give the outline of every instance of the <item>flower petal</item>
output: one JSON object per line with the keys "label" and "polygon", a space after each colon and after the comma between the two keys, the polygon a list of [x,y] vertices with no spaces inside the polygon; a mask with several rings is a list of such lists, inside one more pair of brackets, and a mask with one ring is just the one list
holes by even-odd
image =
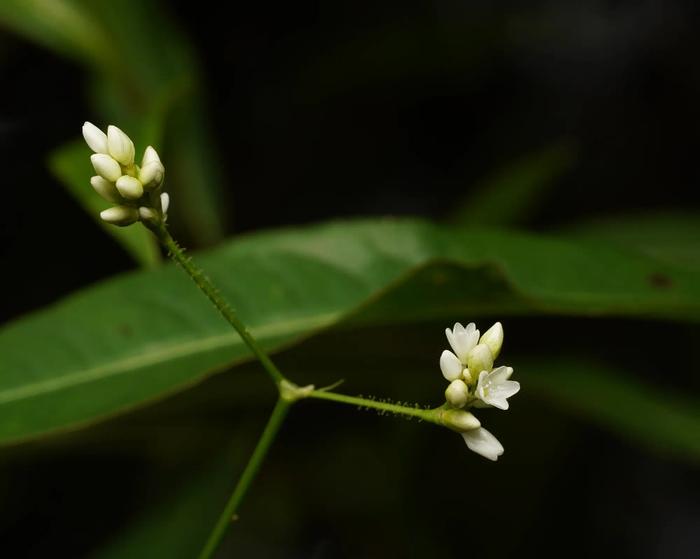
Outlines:
{"label": "flower petal", "polygon": [[509,398],[519,392],[520,388],[520,383],[516,381],[508,381],[503,382],[495,387],[494,393],[498,394],[498,397]]}
{"label": "flower petal", "polygon": [[452,350],[456,352],[456,348],[455,337],[453,332],[450,328],[446,328],[445,333],[449,344],[452,349]]}
{"label": "flower petal", "polygon": [[489,381],[496,384],[500,384],[502,382],[507,380],[511,376],[512,372],[512,367],[500,366],[491,371],[489,377]]}
{"label": "flower petal", "polygon": [[83,137],[90,148],[96,153],[108,154],[107,135],[101,130],[90,122],[86,121],[82,128]]}
{"label": "flower petal", "polygon": [[496,461],[499,456],[503,454],[504,449],[500,442],[487,430],[482,427],[464,432],[462,435],[469,449],[476,453],[481,455],[490,460]]}
{"label": "flower petal", "polygon": [[476,328],[474,322],[468,324],[466,328],[460,323],[456,323],[451,331],[448,327],[445,332],[449,343],[453,351],[459,358],[463,364],[466,364],[467,355],[472,348],[477,345],[479,338],[479,332]]}
{"label": "flower petal", "polygon": [[443,376],[449,381],[453,381],[459,378],[462,373],[463,367],[459,359],[453,353],[448,350],[444,350],[440,358],[440,366]]}
{"label": "flower petal", "polygon": [[485,403],[502,410],[510,409],[507,399],[517,393],[520,389],[520,383],[516,381],[504,380],[508,375],[510,367],[501,367],[488,374],[485,370],[480,373],[477,385],[476,392],[477,397]]}

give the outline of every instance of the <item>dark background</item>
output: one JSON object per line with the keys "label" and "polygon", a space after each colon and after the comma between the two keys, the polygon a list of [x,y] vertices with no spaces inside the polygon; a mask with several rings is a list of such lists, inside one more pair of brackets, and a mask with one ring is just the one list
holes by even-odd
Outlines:
{"label": "dark background", "polygon": [[[700,108],[700,11],[694,1],[411,2],[241,3],[173,2],[170,9],[198,52],[206,85],[209,121],[226,187],[228,234],[356,215],[417,215],[447,220],[482,182],[519,159],[545,149],[564,149],[569,162],[534,208],[511,226],[551,234],[592,217],[694,209],[698,202]],[[696,557],[700,548],[700,487],[697,469],[673,458],[646,452],[529,399],[525,386],[509,418],[493,418],[507,451],[496,466],[468,454],[457,436],[328,405],[325,415],[308,404],[294,412],[224,551],[240,557],[364,557],[457,556]],[[104,544],[153,502],[159,502],[234,435],[242,448],[250,448],[269,401],[251,365],[247,390],[259,396],[235,403],[240,381],[217,376],[189,394],[46,444],[23,445],[4,458],[0,533],[12,556],[82,556]],[[129,257],[91,221],[41,163],[53,148],[76,137],[89,105],[82,68],[9,33],[0,34],[0,151],[3,161],[0,230],[4,293],[0,319],[9,320],[105,277],[134,267]],[[531,319],[504,317],[507,335],[506,359],[542,342],[542,330],[553,352],[575,351],[620,362],[651,382],[697,391],[697,330],[663,323],[614,320]],[[438,389],[441,380],[391,374],[397,352],[417,370],[433,368],[443,324],[419,324],[401,331],[367,330],[353,334],[351,355],[344,337],[331,332],[281,356],[283,366],[306,375],[320,351],[342,355],[340,370],[353,371],[353,389],[424,399]],[[673,371],[647,349],[674,346]],[[152,450],[153,436],[163,442],[158,452]],[[626,339],[625,350],[609,340]]]}

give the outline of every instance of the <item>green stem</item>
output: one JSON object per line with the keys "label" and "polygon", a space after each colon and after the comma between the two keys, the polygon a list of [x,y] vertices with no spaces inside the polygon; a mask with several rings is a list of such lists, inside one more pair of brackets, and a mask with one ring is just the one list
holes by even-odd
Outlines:
{"label": "green stem", "polygon": [[237,316],[235,311],[221,295],[211,281],[204,273],[185,253],[174,238],[170,234],[163,222],[151,228],[172,258],[191,278],[199,288],[210,300],[229,323],[238,333],[269,374],[274,382],[278,384],[286,378],[281,372],[266,353],[248,331],[245,325]]}
{"label": "green stem", "polygon": [[262,434],[237,484],[198,558],[203,559],[210,559],[215,552],[224,536],[248,490],[254,480],[271,445],[288,412],[291,402],[280,397],[277,402]]}
{"label": "green stem", "polygon": [[307,397],[332,401],[363,408],[369,408],[390,413],[411,417],[415,417],[427,422],[438,424],[442,424],[440,420],[440,412],[443,408],[441,407],[429,409],[408,406],[359,397],[349,396],[332,392],[325,390],[314,390],[308,393]]}

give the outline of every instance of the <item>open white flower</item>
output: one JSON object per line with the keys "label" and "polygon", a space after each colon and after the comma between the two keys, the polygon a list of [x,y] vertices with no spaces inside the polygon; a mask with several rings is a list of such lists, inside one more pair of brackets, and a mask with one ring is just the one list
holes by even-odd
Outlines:
{"label": "open white flower", "polygon": [[476,396],[483,402],[489,405],[506,411],[509,407],[507,399],[515,394],[520,390],[520,382],[508,380],[514,371],[511,367],[500,366],[492,371],[488,372],[484,370],[479,375],[476,391]]}
{"label": "open white flower", "polygon": [[[513,372],[511,367],[502,366],[494,368],[494,361],[499,355],[502,347],[504,336],[503,328],[500,322],[496,322],[481,336],[474,323],[469,323],[466,327],[457,322],[452,329],[447,328],[445,332],[452,351],[444,350],[440,358],[440,368],[443,375],[450,383],[445,392],[446,403],[442,417],[443,424],[461,433],[470,450],[494,461],[504,452],[503,446],[489,431],[480,426],[480,422],[467,410],[474,408],[495,407],[506,411],[509,407],[508,399],[520,390],[519,382],[509,380]],[[455,421],[461,418],[468,418],[461,421]]]}
{"label": "open white flower", "polygon": [[504,449],[500,442],[489,431],[482,427],[465,431],[461,433],[469,449],[478,454],[490,460],[495,461],[503,454]]}
{"label": "open white flower", "polygon": [[463,365],[466,365],[469,352],[477,345],[480,335],[479,330],[476,329],[475,323],[471,322],[465,327],[460,323],[456,323],[451,331],[448,327],[445,331],[449,343],[452,349]]}

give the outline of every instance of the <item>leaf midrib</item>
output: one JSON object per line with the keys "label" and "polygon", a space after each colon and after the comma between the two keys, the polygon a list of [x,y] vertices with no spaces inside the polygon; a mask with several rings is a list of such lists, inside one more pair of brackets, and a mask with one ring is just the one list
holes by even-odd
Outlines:
{"label": "leaf midrib", "polygon": [[[149,351],[83,370],[72,372],[53,378],[0,391],[0,404],[5,404],[88,383],[153,365],[218,349],[243,345],[242,341],[235,332],[200,338],[193,340],[172,342],[151,347]],[[251,332],[259,339],[293,335],[300,332],[312,330],[335,322],[343,313],[336,311],[297,319],[265,324],[256,328],[250,328]]]}

